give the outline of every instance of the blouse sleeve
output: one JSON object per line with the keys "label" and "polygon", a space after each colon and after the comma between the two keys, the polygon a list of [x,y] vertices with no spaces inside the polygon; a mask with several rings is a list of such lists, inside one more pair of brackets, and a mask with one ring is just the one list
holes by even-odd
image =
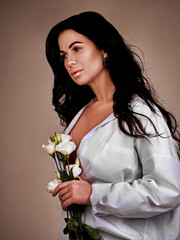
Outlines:
{"label": "blouse sleeve", "polygon": [[[140,112],[149,117],[155,125],[158,131],[163,136],[149,137],[146,139],[141,139],[139,138],[134,140],[134,148],[137,153],[140,163],[141,161],[143,177],[131,183],[126,182],[112,183],[96,183],[92,184],[92,188],[91,203],[93,211],[97,216],[112,215],[118,216],[122,218],[148,218],[171,210],[179,206],[180,202],[180,162],[177,153],[177,144],[171,137],[167,137],[170,133],[167,124],[157,108],[156,114],[151,112],[147,106],[143,104],[136,112]],[[154,128],[148,119],[142,116],[137,115],[148,133],[154,133]]]}

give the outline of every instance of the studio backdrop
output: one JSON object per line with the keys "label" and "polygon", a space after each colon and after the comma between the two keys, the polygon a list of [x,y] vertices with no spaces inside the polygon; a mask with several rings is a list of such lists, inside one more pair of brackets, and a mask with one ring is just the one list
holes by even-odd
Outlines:
{"label": "studio backdrop", "polygon": [[48,32],[58,22],[74,14],[91,10],[99,12],[109,20],[119,31],[129,44],[137,45],[144,53],[144,57],[137,49],[145,64],[145,74],[158,92],[160,99],[167,109],[173,113],[180,123],[180,80],[180,68],[179,64],[180,54],[179,46],[180,40],[179,24],[180,20],[180,1],[176,0],[104,0],[93,0],[89,1],[77,0],[14,0],[5,1],[1,2],[0,14],[1,36],[0,40],[1,56],[0,102],[1,110],[1,160],[0,175],[1,181],[0,240],[40,240],[56,240],[61,220],[61,210],[58,198],[53,198],[45,190],[47,183],[55,177],[55,170],[53,160],[41,149],[41,145],[46,142],[50,134],[55,130],[62,133],[63,129],[59,123],[59,119],[52,106],[53,75],[45,57],[45,43]]}

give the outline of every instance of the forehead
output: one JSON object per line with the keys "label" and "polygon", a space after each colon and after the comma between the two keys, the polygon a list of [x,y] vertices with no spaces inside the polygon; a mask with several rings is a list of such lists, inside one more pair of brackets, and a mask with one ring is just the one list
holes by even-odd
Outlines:
{"label": "forehead", "polygon": [[71,29],[66,29],[68,30],[64,30],[62,33],[61,32],[58,38],[58,41],[60,49],[66,50],[69,46],[72,43],[76,41],[83,42],[81,43],[88,44],[93,44],[93,42],[85,36]]}

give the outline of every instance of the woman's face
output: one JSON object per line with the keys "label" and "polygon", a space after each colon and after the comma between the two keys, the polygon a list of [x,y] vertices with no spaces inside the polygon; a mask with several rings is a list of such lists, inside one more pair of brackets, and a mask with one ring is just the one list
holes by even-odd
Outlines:
{"label": "woman's face", "polygon": [[92,82],[96,80],[100,77],[103,76],[104,71],[108,71],[104,68],[103,63],[103,59],[105,55],[103,50],[99,50],[94,43],[85,36],[71,29],[69,29],[64,31],[59,35],[58,41],[60,49],[60,55],[64,62],[64,65],[67,71],[73,80],[75,82],[79,85],[85,85],[83,84],[91,85],[91,81]]}

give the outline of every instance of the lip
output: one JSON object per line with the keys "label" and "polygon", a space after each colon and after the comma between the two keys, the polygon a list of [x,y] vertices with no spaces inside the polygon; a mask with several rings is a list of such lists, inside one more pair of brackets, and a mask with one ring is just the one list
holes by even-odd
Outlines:
{"label": "lip", "polygon": [[84,69],[75,69],[71,72],[71,76],[73,76],[75,78],[79,77],[81,73],[83,70]]}

